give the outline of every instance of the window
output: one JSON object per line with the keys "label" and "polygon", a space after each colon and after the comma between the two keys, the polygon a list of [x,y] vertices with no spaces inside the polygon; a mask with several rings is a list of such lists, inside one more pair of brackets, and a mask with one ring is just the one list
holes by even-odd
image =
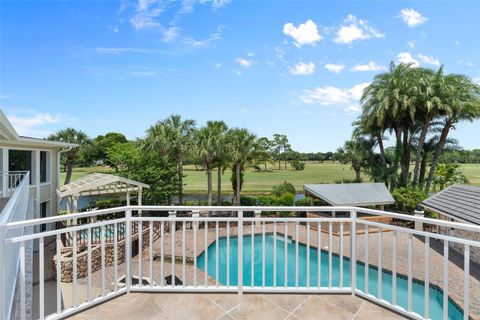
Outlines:
{"label": "window", "polygon": [[[46,202],[42,202],[40,205],[40,217],[42,218],[46,218],[48,214],[49,208],[49,203],[47,200]],[[43,224],[39,227],[41,228],[41,232],[46,231],[47,224]]]}
{"label": "window", "polygon": [[31,185],[33,180],[32,177],[32,151],[20,150],[9,150],[9,162],[8,171],[29,171],[30,173],[30,183]]}
{"label": "window", "polygon": [[48,153],[45,151],[41,151],[40,154],[40,183],[42,183],[49,182],[48,167]]}

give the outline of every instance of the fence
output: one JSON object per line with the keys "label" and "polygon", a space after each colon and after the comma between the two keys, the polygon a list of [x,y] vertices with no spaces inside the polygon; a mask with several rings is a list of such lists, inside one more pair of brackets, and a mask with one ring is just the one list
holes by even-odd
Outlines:
{"label": "fence", "polygon": [[[387,219],[358,219],[357,214],[386,217],[479,233],[480,227],[476,226],[422,218],[375,210],[351,207],[180,207],[128,206],[69,215],[68,219],[98,218],[87,224],[69,226],[65,228],[28,235],[7,236],[2,245],[5,249],[14,246],[19,247],[20,261],[20,301],[26,300],[24,265],[25,244],[29,241],[38,240],[40,244],[39,259],[39,310],[35,311],[39,319],[64,317],[124,293],[133,292],[182,292],[289,293],[348,293],[363,297],[409,317],[421,319],[438,318],[449,319],[458,317],[466,319],[479,310],[469,310],[471,303],[470,288],[479,284],[470,274],[470,248],[480,246],[478,241],[447,236],[384,223]],[[53,301],[45,301],[44,241],[46,237],[56,237],[56,295]],[[71,301],[66,301],[62,293],[65,288],[60,279],[62,235],[70,233],[72,237],[72,266]],[[330,212],[345,213],[337,217],[245,217],[243,213],[252,211],[273,212]],[[449,243],[463,245],[465,254],[461,274],[449,269]],[[6,223],[4,230],[14,230],[36,225],[66,221],[66,217],[59,216],[41,219]],[[77,236],[83,233],[87,237],[85,262],[87,270],[86,277],[79,277],[77,272],[79,255],[85,255],[78,248]],[[92,271],[92,254],[93,232],[96,227],[100,229],[100,268],[98,272]],[[113,264],[107,266],[106,243],[106,228],[113,230]],[[125,245],[119,246],[118,234],[121,225],[125,225]],[[449,278],[463,280],[463,289],[452,288]],[[165,216],[173,210],[180,212],[191,212],[192,216]],[[433,242],[443,245],[441,255],[432,252]],[[433,267],[442,269],[442,277],[430,272]],[[101,221],[101,216],[115,214],[115,219]],[[229,216],[215,216],[215,212],[230,212]],[[125,263],[119,263],[119,254],[125,255]],[[132,237],[134,227],[138,229],[138,237]],[[425,257],[420,263],[413,253]],[[138,211],[149,212],[150,216],[139,215]],[[209,216],[198,216],[200,212],[210,212]],[[153,233],[156,228],[161,236],[155,237]],[[45,310],[50,305],[55,306],[54,310]]]}

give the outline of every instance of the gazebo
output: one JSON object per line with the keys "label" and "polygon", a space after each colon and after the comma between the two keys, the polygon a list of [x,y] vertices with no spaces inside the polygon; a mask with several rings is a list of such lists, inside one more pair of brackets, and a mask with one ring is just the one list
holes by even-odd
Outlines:
{"label": "gazebo", "polygon": [[126,194],[127,205],[130,205],[130,196],[132,192],[138,194],[138,205],[142,205],[142,192],[143,188],[149,188],[149,185],[136,181],[119,176],[100,173],[92,173],[80,179],[60,187],[57,191],[57,193],[60,199],[66,198],[67,209],[67,213],[78,212],[78,198],[81,196],[97,195],[114,194]]}

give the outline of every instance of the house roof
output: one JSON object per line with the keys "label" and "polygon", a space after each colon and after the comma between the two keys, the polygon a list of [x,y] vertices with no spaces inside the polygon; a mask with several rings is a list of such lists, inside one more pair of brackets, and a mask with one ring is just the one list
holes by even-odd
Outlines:
{"label": "house roof", "polygon": [[25,145],[25,144],[34,146],[50,148],[70,148],[77,147],[77,144],[55,141],[22,136],[18,135],[18,134],[10,122],[1,109],[0,110],[0,143],[2,139],[13,145]]}
{"label": "house roof", "polygon": [[480,187],[477,187],[465,185],[453,185],[437,193],[422,202],[421,205],[427,209],[475,224],[480,225]]}
{"label": "house roof", "polygon": [[350,183],[346,184],[314,184],[304,185],[304,193],[321,199],[334,206],[364,206],[390,204],[394,203],[395,201],[386,187],[384,183]]}
{"label": "house roof", "polygon": [[57,194],[62,197],[73,195],[89,195],[108,194],[125,193],[129,191],[137,191],[141,188],[149,188],[149,185],[129,179],[122,177],[108,174],[98,173],[93,173],[68,184],[62,186],[57,190]]}

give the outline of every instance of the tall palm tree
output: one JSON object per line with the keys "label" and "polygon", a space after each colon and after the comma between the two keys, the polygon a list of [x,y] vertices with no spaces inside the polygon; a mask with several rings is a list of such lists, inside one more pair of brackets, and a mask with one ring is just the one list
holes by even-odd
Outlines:
{"label": "tall palm tree", "polygon": [[162,156],[166,156],[176,161],[179,180],[178,191],[179,204],[183,204],[183,162],[186,156],[192,149],[192,136],[195,129],[195,121],[190,119],[183,120],[180,115],[171,115],[167,118],[158,122],[150,127],[147,132],[143,147],[147,150],[155,150]]}
{"label": "tall palm tree", "polygon": [[227,138],[229,149],[230,158],[232,162],[232,186],[234,190],[234,196],[232,201],[233,205],[240,205],[240,197],[243,180],[243,172],[246,167],[254,162],[257,150],[257,137],[246,129],[235,128],[228,131],[228,138]]}
{"label": "tall palm tree", "polygon": [[444,77],[443,72],[443,65],[436,73],[429,69],[419,68],[413,71],[416,79],[412,80],[416,83],[412,87],[413,95],[415,96],[416,114],[416,119],[421,128],[416,147],[416,151],[414,171],[412,182],[413,188],[417,185],[419,178],[424,144],[433,119],[438,116],[443,106],[440,101],[439,90],[442,86]]}
{"label": "tall palm tree", "polygon": [[224,121],[212,121],[212,122],[216,128],[217,134],[217,139],[215,140],[216,146],[214,161],[214,165],[217,169],[217,205],[222,205],[222,176],[224,172],[229,164],[230,158],[229,160],[228,147],[226,144],[226,136],[228,128]]}
{"label": "tall palm tree", "polygon": [[77,144],[80,146],[78,148],[72,148],[66,152],[66,174],[64,184],[70,183],[72,175],[73,168],[75,164],[75,159],[78,151],[82,151],[84,147],[89,141],[87,134],[82,131],[71,128],[66,128],[68,129],[61,130],[51,135],[46,139],[51,140],[58,141]]}
{"label": "tall palm tree", "polygon": [[444,115],[443,122],[443,126],[438,143],[434,152],[425,188],[425,192],[429,193],[438,160],[446,144],[448,135],[450,130],[455,129],[455,125],[461,121],[472,121],[480,117],[480,86],[476,84],[465,75],[445,75],[442,87],[439,90],[440,102],[443,106],[443,111]]}
{"label": "tall palm tree", "polygon": [[377,122],[377,126],[386,130],[388,129],[394,132],[396,140],[396,155],[394,165],[395,169],[400,163],[401,173],[401,177],[400,181],[402,185],[406,185],[408,181],[408,176],[410,157],[409,138],[409,127],[413,121],[415,113],[412,107],[414,101],[410,95],[413,77],[411,64],[396,64],[392,62],[388,71],[377,75],[369,86],[364,90],[361,100],[364,109],[364,113],[367,117],[374,115]]}
{"label": "tall palm tree", "polygon": [[215,160],[217,159],[221,152],[219,152],[222,146],[220,141],[222,133],[226,127],[224,121],[208,121],[205,127],[200,128],[195,134],[195,141],[198,154],[202,160],[206,169],[207,175],[208,204],[207,205],[212,206],[213,191],[212,172]]}
{"label": "tall palm tree", "polygon": [[339,148],[337,152],[340,156],[340,160],[345,163],[351,163],[352,168],[355,172],[355,182],[361,182],[361,171],[366,165],[370,158],[374,144],[372,140],[361,138],[357,138],[350,140],[346,141],[343,148]]}

